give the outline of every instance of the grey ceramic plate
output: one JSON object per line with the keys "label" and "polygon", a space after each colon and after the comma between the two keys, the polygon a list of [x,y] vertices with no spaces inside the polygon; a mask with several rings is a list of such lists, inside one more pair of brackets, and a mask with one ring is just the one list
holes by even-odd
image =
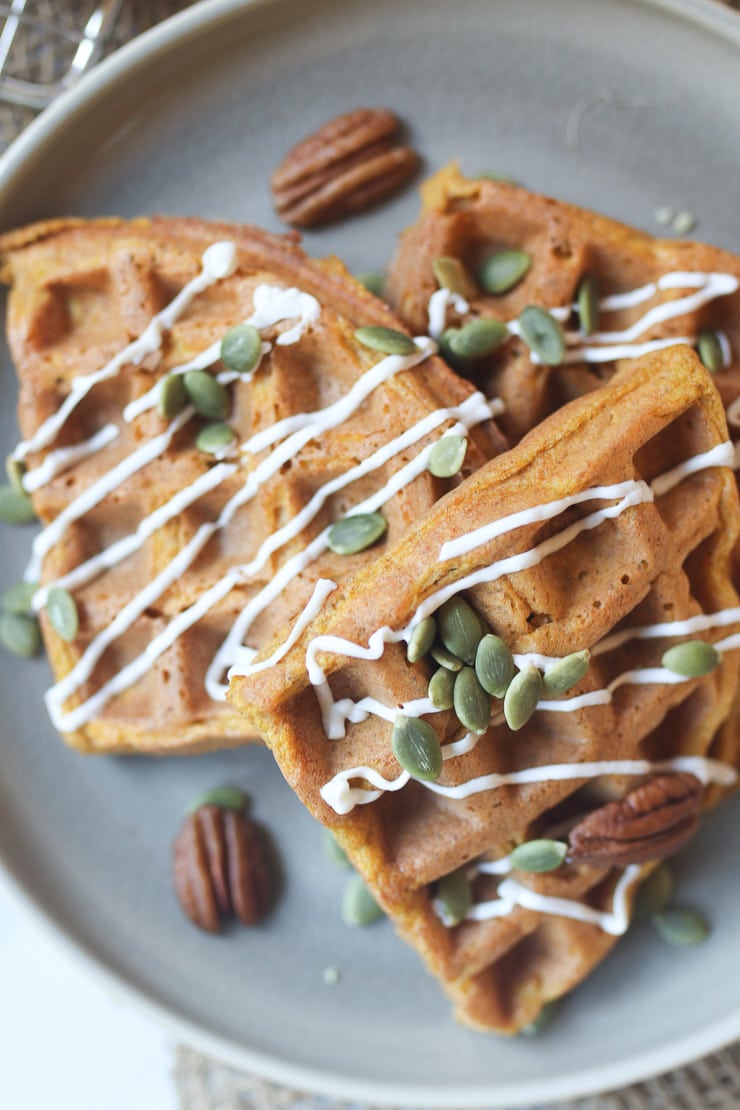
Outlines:
{"label": "grey ceramic plate", "polygon": [[[614,1087],[689,1059],[740,1035],[740,973],[736,956],[740,887],[731,881],[740,848],[737,805],[715,816],[681,861],[682,893],[707,911],[716,928],[708,944],[677,956],[645,928],[637,929],[565,1007],[558,1025],[538,1042],[494,1040],[457,1029],[437,988],[386,924],[350,931],[339,922],[338,903],[344,880],[321,856],[318,832],[261,750],[186,760],[81,759],[57,742],[40,706],[46,667],[2,658],[0,841],[6,866],[44,913],[97,967],[176,1025],[182,1035],[258,1073],[310,1089],[379,1102],[501,1106]],[[288,145],[337,112],[365,103],[391,105],[405,117],[430,170],[457,156],[465,169],[506,171],[534,187],[656,230],[654,210],[667,205],[697,214],[697,235],[738,250],[740,18],[715,4],[516,0],[338,0],[237,3],[217,0],[195,7],[126,48],[42,117],[5,157],[0,175],[0,222],[4,227],[55,214],[174,212],[248,220],[275,228],[266,179]],[[285,896],[268,926],[215,941],[200,935],[181,918],[169,890],[168,850],[184,804],[205,786],[241,782],[254,797],[256,815],[274,829],[285,863]],[[308,250],[339,253],[357,269],[379,269],[391,252],[397,230],[415,217],[416,198],[408,194],[372,214],[308,239]],[[14,383],[7,352],[2,352],[2,443],[13,443]],[[18,575],[26,537],[3,532],[2,587]],[[341,983],[329,988],[321,979],[327,964],[341,968]]]}

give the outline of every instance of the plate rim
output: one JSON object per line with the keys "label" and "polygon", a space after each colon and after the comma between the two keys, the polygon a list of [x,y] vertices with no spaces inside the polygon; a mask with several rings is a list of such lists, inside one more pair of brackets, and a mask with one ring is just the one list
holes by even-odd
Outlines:
{"label": "plate rim", "polygon": [[[175,1037],[216,1060],[280,1084],[339,1099],[370,1100],[379,1105],[412,1104],[442,1110],[453,1105],[461,1110],[502,1107],[586,1096],[624,1087],[688,1064],[740,1038],[740,1003],[736,1012],[664,1046],[633,1055],[629,1061],[616,1061],[558,1078],[509,1081],[495,1087],[478,1084],[455,1091],[415,1082],[388,1082],[359,1079],[311,1066],[301,1066],[273,1052],[258,1051],[208,1029],[158,998],[149,988],[132,982],[89,942],[84,940],[54,914],[34,888],[32,881],[13,866],[0,840],[0,864],[12,895],[76,965],[130,1006],[141,1011]],[[16,174],[23,170],[27,162],[43,154],[45,144],[54,139],[57,130],[129,71],[200,30],[212,28],[236,14],[274,7],[283,0],[199,0],[126,43],[96,66],[34,119],[0,156],[0,209]],[[636,3],[683,19],[740,47],[740,14],[721,0],[632,0]]]}

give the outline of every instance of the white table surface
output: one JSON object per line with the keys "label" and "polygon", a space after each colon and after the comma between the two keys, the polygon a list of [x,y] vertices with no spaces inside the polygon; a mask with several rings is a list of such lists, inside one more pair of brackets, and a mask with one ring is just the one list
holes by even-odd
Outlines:
{"label": "white table surface", "polygon": [[115,997],[59,941],[25,904],[0,870],[0,1104],[6,1110],[174,1110],[178,1105],[172,1073],[174,1052],[170,1036],[147,1016]]}

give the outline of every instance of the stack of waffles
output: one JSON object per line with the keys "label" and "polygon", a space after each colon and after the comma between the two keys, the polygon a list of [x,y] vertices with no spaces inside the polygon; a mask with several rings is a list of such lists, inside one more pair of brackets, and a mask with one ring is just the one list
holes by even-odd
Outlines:
{"label": "stack of waffles", "polygon": [[[300,800],[333,832],[383,907],[449,993],[460,1021],[477,1028],[514,1033],[587,974],[628,927],[635,894],[656,863],[693,835],[701,811],[733,787],[740,758],[735,720],[740,614],[733,575],[739,503],[727,428],[740,388],[740,260],[716,249],[655,239],[503,182],[467,182],[452,168],[426,184],[422,217],[402,238],[387,288],[395,313],[359,286],[336,261],[311,263],[290,237],[189,220],[44,224],[0,238],[0,255],[10,291],[9,336],[21,383],[22,479],[45,525],[29,568],[57,681],[48,698],[54,722],[73,744],[87,751],[189,751],[263,738]],[[216,376],[229,394],[230,445],[215,456],[197,448],[204,417],[190,401],[173,417],[166,412],[164,382],[196,370]],[[51,585],[72,591],[81,618],[78,637],[64,641],[42,615]],[[260,331],[260,358],[247,372],[232,368],[222,338],[244,322]],[[337,523],[357,516],[386,525],[373,545],[342,547],[332,540]],[[521,270],[509,285],[477,277],[504,254]]]}

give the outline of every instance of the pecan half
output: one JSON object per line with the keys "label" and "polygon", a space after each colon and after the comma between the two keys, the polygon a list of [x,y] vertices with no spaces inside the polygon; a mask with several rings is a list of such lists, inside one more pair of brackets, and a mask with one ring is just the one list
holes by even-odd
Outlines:
{"label": "pecan half", "polygon": [[692,774],[684,773],[659,775],[629,792],[622,800],[609,803],[586,816],[570,831],[568,859],[573,862],[585,863],[600,867],[621,866],[666,857],[675,851],[692,836],[697,828],[704,787]]}
{"label": "pecan half", "polygon": [[412,176],[418,164],[418,157],[412,148],[394,143],[394,137],[399,128],[399,120],[387,109],[360,108],[333,119],[291,149],[271,179],[275,207],[281,218],[288,223],[304,227],[311,227],[329,223],[366,209],[395,192]]}
{"label": "pecan half", "polygon": [[175,890],[182,909],[195,924],[206,931],[215,933],[220,930],[222,919],[233,914],[245,925],[256,924],[267,913],[272,900],[273,882],[266,844],[258,828],[244,813],[214,805],[207,805],[198,809],[186,819],[173,845],[173,878]]}

